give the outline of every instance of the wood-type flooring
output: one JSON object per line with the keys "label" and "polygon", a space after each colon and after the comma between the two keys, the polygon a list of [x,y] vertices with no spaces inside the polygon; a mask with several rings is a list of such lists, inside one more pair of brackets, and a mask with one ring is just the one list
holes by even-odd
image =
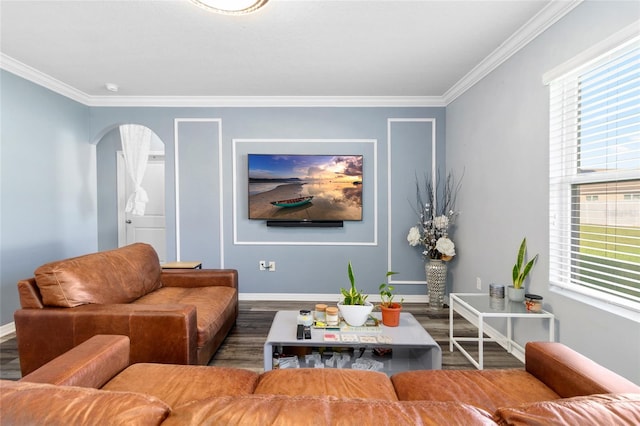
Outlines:
{"label": "wood-type flooring", "polygon": [[[276,311],[283,310],[313,309],[314,303],[310,302],[241,301],[239,315],[236,325],[208,365],[244,368],[259,372],[263,372],[263,346]],[[442,347],[442,369],[474,369],[473,365],[455,348],[453,352],[449,352],[449,308],[438,309],[430,308],[427,304],[405,303],[404,310],[413,314],[434,339]],[[11,333],[0,340],[0,379],[18,380],[20,376],[19,360],[15,335]],[[496,343],[485,343],[484,356],[484,369],[507,368],[523,368],[523,364]],[[454,321],[456,335],[477,336],[477,329],[463,318],[456,315]],[[469,343],[464,345],[477,360],[477,344]]]}

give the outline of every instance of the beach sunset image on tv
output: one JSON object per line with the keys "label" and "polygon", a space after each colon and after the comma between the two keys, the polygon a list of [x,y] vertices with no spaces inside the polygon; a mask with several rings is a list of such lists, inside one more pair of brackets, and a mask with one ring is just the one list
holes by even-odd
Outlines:
{"label": "beach sunset image on tv", "polygon": [[296,155],[248,154],[248,193],[249,219],[272,220],[292,220],[353,221],[362,220],[363,155]]}

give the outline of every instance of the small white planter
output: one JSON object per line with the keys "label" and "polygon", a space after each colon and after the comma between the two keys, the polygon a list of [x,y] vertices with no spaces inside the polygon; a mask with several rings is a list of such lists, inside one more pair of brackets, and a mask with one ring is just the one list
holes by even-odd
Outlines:
{"label": "small white planter", "polygon": [[344,305],[339,301],[337,305],[343,318],[348,325],[355,327],[364,325],[368,317],[372,311],[374,307],[372,303],[368,302],[364,305]]}
{"label": "small white planter", "polygon": [[512,286],[508,286],[507,289],[508,298],[512,301],[515,302],[523,302],[525,298],[525,291],[524,287],[523,287],[516,289],[516,288]]}

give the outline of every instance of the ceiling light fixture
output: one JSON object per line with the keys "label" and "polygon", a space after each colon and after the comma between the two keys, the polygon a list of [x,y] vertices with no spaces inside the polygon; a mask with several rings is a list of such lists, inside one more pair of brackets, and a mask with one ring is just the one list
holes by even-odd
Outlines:
{"label": "ceiling light fixture", "polygon": [[269,0],[190,0],[195,4],[207,10],[223,14],[234,15],[248,14],[257,10],[266,4]]}

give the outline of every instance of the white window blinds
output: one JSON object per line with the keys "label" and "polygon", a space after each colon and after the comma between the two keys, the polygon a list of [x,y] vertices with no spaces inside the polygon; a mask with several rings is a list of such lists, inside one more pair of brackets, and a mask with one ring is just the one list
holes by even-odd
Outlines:
{"label": "white window blinds", "polygon": [[587,294],[640,311],[640,37],[636,37],[550,81],[550,284]]}

